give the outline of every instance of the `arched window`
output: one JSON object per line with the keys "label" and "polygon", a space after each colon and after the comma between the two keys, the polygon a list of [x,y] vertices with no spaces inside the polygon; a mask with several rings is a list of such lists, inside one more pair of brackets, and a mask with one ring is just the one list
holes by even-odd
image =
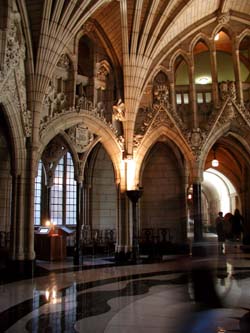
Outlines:
{"label": "arched window", "polygon": [[50,200],[50,210],[51,220],[54,224],[61,225],[76,225],[76,182],[74,179],[74,167],[72,159],[70,153],[66,153],[60,160],[55,171],[54,180],[54,184],[51,189]]}
{"label": "arched window", "polygon": [[42,171],[43,165],[42,167],[42,162],[40,159],[38,166],[38,171],[37,176],[35,180],[35,185],[34,204],[34,225],[40,225],[41,223],[41,207],[42,199],[41,201],[42,191]]}

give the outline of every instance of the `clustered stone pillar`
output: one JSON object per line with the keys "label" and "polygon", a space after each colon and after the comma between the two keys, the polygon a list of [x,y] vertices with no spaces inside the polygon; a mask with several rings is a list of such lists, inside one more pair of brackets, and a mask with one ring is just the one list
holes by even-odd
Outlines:
{"label": "clustered stone pillar", "polygon": [[203,237],[202,226],[202,221],[201,202],[201,183],[193,183],[193,206],[194,226],[194,242],[198,242],[202,241]]}
{"label": "clustered stone pillar", "polygon": [[81,237],[81,218],[82,214],[81,211],[82,207],[81,203],[82,199],[82,189],[83,191],[82,181],[77,181],[77,206],[76,225],[76,233],[75,244],[74,259],[74,263],[75,265],[79,265],[80,264],[81,252],[81,243],[80,245]]}
{"label": "clustered stone pillar", "polygon": [[132,248],[132,260],[136,262],[139,258],[139,232],[137,214],[137,204],[139,199],[142,195],[142,190],[138,189],[140,190],[128,190],[127,193],[128,198],[129,198],[132,203],[132,217],[133,229]]}

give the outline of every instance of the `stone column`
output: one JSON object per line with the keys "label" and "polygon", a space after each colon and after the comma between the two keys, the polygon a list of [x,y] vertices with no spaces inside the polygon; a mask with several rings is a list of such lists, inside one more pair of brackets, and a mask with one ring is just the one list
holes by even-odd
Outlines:
{"label": "stone column", "polygon": [[243,104],[244,99],[243,98],[243,88],[241,78],[240,60],[239,53],[239,49],[234,47],[232,52],[233,56],[234,69],[236,86],[237,93],[237,97],[238,103]]}
{"label": "stone column", "polygon": [[174,111],[176,111],[176,98],[175,89],[175,85],[173,81],[172,82],[171,81],[169,85],[170,87],[170,102],[172,106]]}
{"label": "stone column", "polygon": [[121,191],[120,186],[118,183],[117,188],[117,223],[116,242],[116,246],[115,253],[116,261],[119,262],[127,260],[131,251],[131,247],[129,235],[129,227],[128,204],[128,198],[125,191]]}
{"label": "stone column", "polygon": [[76,224],[76,237],[75,241],[74,258],[74,263],[75,265],[79,265],[80,264],[81,250],[81,243],[80,245],[81,237],[81,227],[82,223],[81,219],[82,213],[82,206],[81,202],[82,196],[82,189],[83,189],[81,180],[78,180],[77,183],[77,205]]}
{"label": "stone column", "polygon": [[194,242],[199,242],[203,240],[202,221],[201,199],[201,183],[193,183],[193,206],[194,226]]}
{"label": "stone column", "polygon": [[34,192],[36,172],[37,165],[36,163],[36,149],[32,145],[28,137],[27,142],[27,156],[26,175],[25,184],[26,186],[25,191],[25,195],[24,193],[26,203],[25,208],[24,232],[25,236],[24,242],[25,250],[25,259],[32,262],[35,258],[34,245]]}
{"label": "stone column", "polygon": [[197,110],[196,93],[196,88],[194,78],[194,65],[190,66],[189,75],[189,81],[190,79],[189,86],[189,91],[190,101],[190,105],[193,111],[192,126],[192,127],[197,128],[198,126]]}
{"label": "stone column", "polygon": [[211,51],[210,54],[211,67],[212,85],[212,94],[213,104],[216,106],[218,103],[219,96],[218,89],[218,85],[217,70],[217,66],[216,51],[215,44],[214,47]]}
{"label": "stone column", "polygon": [[138,216],[137,208],[137,204],[139,199],[142,195],[142,190],[130,190],[126,191],[127,195],[130,200],[132,204],[132,258],[136,263],[139,258],[139,234],[138,221],[137,214]]}

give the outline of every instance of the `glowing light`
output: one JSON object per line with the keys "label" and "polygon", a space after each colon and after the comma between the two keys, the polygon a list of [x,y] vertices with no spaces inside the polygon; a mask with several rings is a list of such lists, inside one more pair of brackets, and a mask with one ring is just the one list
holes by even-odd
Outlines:
{"label": "glowing light", "polygon": [[127,166],[126,171],[127,189],[127,190],[131,190],[135,188],[135,161],[132,159],[128,159],[125,161]]}
{"label": "glowing light", "polygon": [[189,192],[188,197],[189,200],[192,199],[192,194],[190,193]]}
{"label": "glowing light", "polygon": [[212,160],[212,166],[214,167],[218,167],[219,166],[219,162],[216,158]]}
{"label": "glowing light", "polygon": [[215,41],[218,41],[219,39],[219,33],[217,33],[214,38]]}
{"label": "glowing light", "polygon": [[199,84],[208,84],[210,80],[208,77],[199,77],[201,78],[197,78],[196,82]]}
{"label": "glowing light", "polygon": [[51,224],[52,223],[48,220],[45,222],[45,226],[49,227]]}
{"label": "glowing light", "polygon": [[58,303],[57,302],[57,291],[55,287],[50,291],[48,288],[45,292],[45,296],[46,300],[54,304]]}
{"label": "glowing light", "polygon": [[49,290],[46,290],[45,293],[45,297],[47,301],[50,299],[50,294]]}
{"label": "glowing light", "polygon": [[214,167],[218,167],[219,166],[219,162],[216,157],[216,149],[214,146],[213,150],[213,154],[214,154],[212,162],[212,166]]}

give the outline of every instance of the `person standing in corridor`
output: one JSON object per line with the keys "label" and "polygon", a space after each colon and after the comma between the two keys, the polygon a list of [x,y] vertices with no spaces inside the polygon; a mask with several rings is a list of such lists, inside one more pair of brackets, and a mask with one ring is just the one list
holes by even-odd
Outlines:
{"label": "person standing in corridor", "polygon": [[218,236],[219,248],[220,251],[218,252],[223,252],[223,243],[225,242],[225,238],[224,221],[223,212],[220,211],[215,221],[216,225],[216,231]]}

